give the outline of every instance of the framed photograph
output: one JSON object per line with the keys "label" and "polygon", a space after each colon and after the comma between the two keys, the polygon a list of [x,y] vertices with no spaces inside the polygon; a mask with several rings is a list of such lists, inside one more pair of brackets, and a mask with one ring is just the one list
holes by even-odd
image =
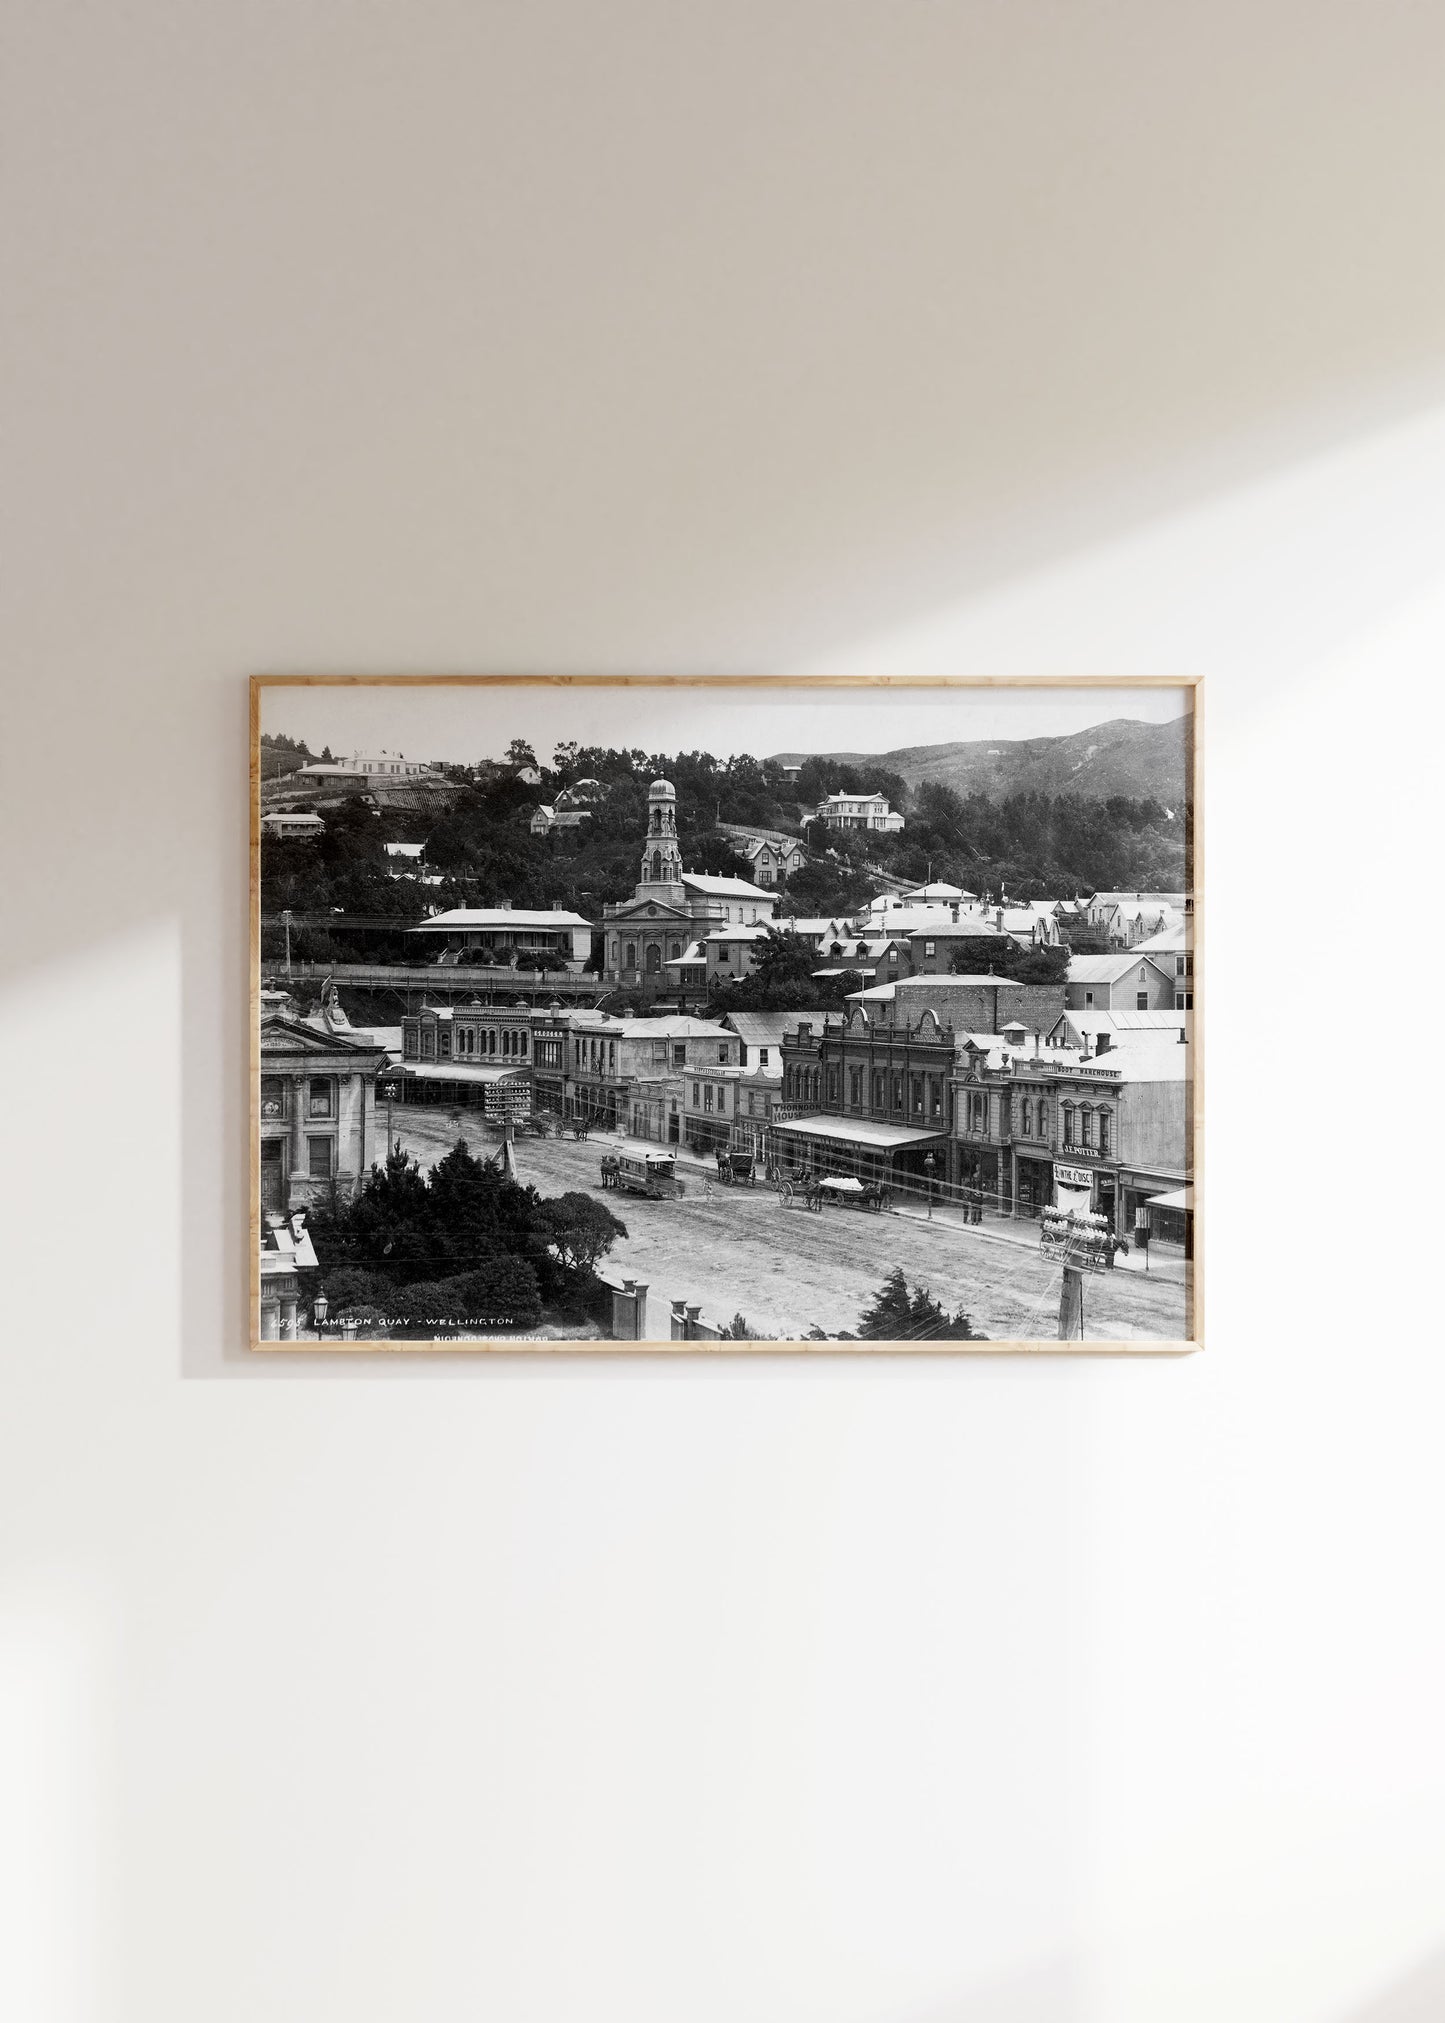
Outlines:
{"label": "framed photograph", "polygon": [[267,1351],[1177,1352],[1200,1345],[1200,688],[1196,681],[264,677],[252,681],[251,1347]]}

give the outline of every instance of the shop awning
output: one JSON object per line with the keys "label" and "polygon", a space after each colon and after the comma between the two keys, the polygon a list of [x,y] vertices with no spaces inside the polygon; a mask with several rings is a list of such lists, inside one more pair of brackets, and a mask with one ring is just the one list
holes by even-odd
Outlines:
{"label": "shop awning", "polygon": [[1186,1186],[1182,1188],[1150,1197],[1144,1205],[1149,1209],[1163,1209],[1178,1212],[1193,1211],[1192,1186]]}
{"label": "shop awning", "polygon": [[489,1085],[516,1077],[525,1077],[529,1070],[521,1064],[481,1065],[448,1061],[424,1062],[405,1061],[394,1065],[383,1072],[383,1076],[398,1074],[419,1080]]}
{"label": "shop awning", "polygon": [[778,1123],[773,1127],[777,1133],[855,1145],[874,1150],[892,1150],[932,1143],[941,1145],[945,1140],[944,1132],[922,1129],[913,1129],[876,1122],[872,1120],[818,1115]]}

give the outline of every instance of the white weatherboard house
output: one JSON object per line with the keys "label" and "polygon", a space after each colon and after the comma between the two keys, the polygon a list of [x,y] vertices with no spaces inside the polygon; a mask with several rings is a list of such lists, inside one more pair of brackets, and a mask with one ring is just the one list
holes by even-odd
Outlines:
{"label": "white weatherboard house", "polygon": [[903,814],[892,811],[887,798],[880,793],[866,795],[838,793],[827,796],[814,811],[814,818],[833,828],[852,828],[895,833],[905,827]]}
{"label": "white weatherboard house", "polygon": [[491,950],[499,964],[508,965],[515,959],[517,967],[581,971],[591,956],[593,930],[590,922],[574,912],[503,908],[453,909],[435,915],[408,931],[446,954],[457,955],[464,951]]}

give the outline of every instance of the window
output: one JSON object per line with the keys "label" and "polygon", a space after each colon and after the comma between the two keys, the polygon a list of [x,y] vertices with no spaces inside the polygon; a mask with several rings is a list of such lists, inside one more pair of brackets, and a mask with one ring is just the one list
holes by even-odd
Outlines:
{"label": "window", "polygon": [[1192,1003],[1193,995],[1192,991],[1176,991],[1174,998],[1175,1009],[1192,1009]]}
{"label": "window", "polygon": [[637,946],[635,942],[630,941],[625,944],[625,967],[629,969],[635,969],[637,965]]}
{"label": "window", "polygon": [[1020,1108],[1020,1135],[1026,1137],[1031,1135],[1031,1102],[1026,1098],[1021,1101]]}
{"label": "window", "polygon": [[709,1114],[714,1108],[714,1088],[710,1082],[703,1085],[703,1110]]}
{"label": "window", "polygon": [[1111,1150],[1110,1141],[1111,1112],[1105,1108],[1098,1113],[1098,1149],[1102,1155],[1108,1156]]}
{"label": "window", "polygon": [[451,1057],[451,1047],[452,1035],[451,1028],[446,1026],[440,1026],[438,1030],[438,1043],[439,1057],[445,1059]]}
{"label": "window", "polygon": [[934,958],[936,951],[935,940],[925,940],[924,947],[924,954],[926,958]]}
{"label": "window", "polygon": [[701,1103],[700,1086],[699,1082],[694,1081],[692,1085],[692,1102],[695,1109],[699,1108]]}
{"label": "window", "polygon": [[672,1051],[672,1059],[674,1067],[684,1067],[686,1063],[686,1042],[674,1044]]}
{"label": "window", "polygon": [[1185,956],[1181,953],[1176,955],[1175,962],[1175,971],[1176,977],[1181,977],[1185,975]]}
{"label": "window", "polygon": [[669,945],[669,960],[674,961],[680,959],[682,952],[682,944],[674,939]]}
{"label": "window", "polygon": [[1081,1135],[1081,1143],[1085,1149],[1093,1147],[1094,1137],[1094,1115],[1091,1105],[1085,1104],[1082,1108],[1080,1119]]}
{"label": "window", "polygon": [[1073,1104],[1065,1102],[1062,1106],[1062,1143],[1067,1148],[1075,1144],[1075,1113]]}
{"label": "window", "polygon": [[526,1030],[522,1030],[519,1034],[521,1057],[525,1059],[528,1055],[529,1034]]}
{"label": "window", "polygon": [[608,1069],[609,1073],[616,1071],[616,1041],[608,1041]]}
{"label": "window", "polygon": [[315,1180],[330,1179],[332,1171],[332,1139],[324,1136],[312,1136],[307,1139],[309,1177]]}
{"label": "window", "polygon": [[729,1060],[729,1049],[726,1042],[718,1044],[717,1055],[718,1065],[727,1065]]}
{"label": "window", "polygon": [[436,1047],[436,1036],[434,1026],[428,1025],[421,1029],[421,1051],[422,1057],[427,1059],[435,1057]]}
{"label": "window", "polygon": [[285,1084],[280,1076],[263,1076],[261,1080],[261,1113],[263,1117],[278,1118],[286,1114]]}
{"label": "window", "polygon": [[770,1050],[767,1046],[759,1048],[759,1063],[760,1067],[765,1068],[769,1065],[770,1054]]}
{"label": "window", "polygon": [[1136,1010],[1146,1012],[1149,1008],[1149,999],[1147,990],[1141,990],[1136,993]]}
{"label": "window", "polygon": [[861,1108],[862,1100],[862,1070],[856,1066],[849,1069],[849,1096],[850,1106],[855,1109]]}
{"label": "window", "polygon": [[1085,990],[1085,1004],[1086,1008],[1093,1007],[1095,1002],[1094,992],[1091,990]]}

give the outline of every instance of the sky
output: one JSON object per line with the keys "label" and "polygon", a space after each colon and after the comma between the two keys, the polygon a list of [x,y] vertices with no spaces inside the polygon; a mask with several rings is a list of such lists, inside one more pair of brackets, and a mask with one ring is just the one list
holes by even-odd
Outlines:
{"label": "sky", "polygon": [[783,751],[885,753],[905,746],[1062,735],[1118,718],[1157,722],[1178,718],[1189,709],[1189,690],[1175,686],[833,688],[780,681],[750,688],[705,681],[672,688],[646,686],[437,686],[420,681],[361,687],[314,685],[262,690],[262,732],[289,735],[318,753],[327,744],[335,755],[386,750],[412,758],[460,763],[503,756],[511,738],[524,737],[545,764],[559,741],[661,752],[705,750],[722,759],[744,751],[761,758]]}

